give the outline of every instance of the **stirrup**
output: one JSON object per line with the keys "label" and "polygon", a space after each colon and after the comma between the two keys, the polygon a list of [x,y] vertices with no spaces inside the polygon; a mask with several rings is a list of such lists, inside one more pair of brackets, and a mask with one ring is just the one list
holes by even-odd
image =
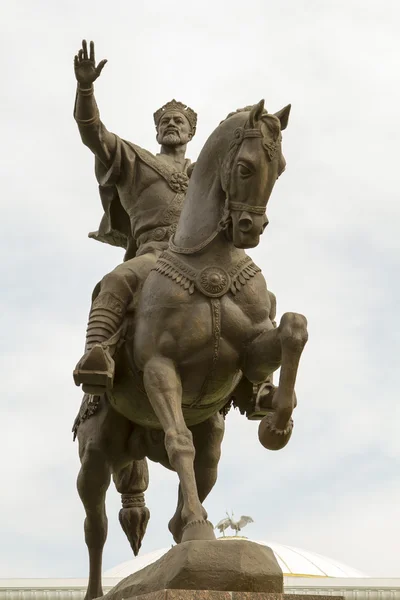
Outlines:
{"label": "stirrup", "polygon": [[83,392],[90,394],[101,394],[108,390],[112,390],[115,370],[115,363],[110,354],[109,350],[100,344],[96,344],[81,359],[73,372],[74,383],[78,386],[82,385]]}

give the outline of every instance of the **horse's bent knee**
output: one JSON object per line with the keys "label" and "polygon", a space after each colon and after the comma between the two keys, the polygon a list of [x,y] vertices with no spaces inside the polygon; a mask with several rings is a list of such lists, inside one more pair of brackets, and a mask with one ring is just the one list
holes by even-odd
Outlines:
{"label": "horse's bent knee", "polygon": [[281,329],[286,326],[288,326],[294,329],[307,329],[307,320],[305,316],[301,314],[292,312],[287,312],[282,315],[281,321],[279,326]]}
{"label": "horse's bent knee", "polygon": [[176,469],[177,458],[184,455],[194,458],[195,452],[192,434],[189,429],[179,431],[174,429],[165,432],[165,446],[171,466]]}
{"label": "horse's bent knee", "polygon": [[279,328],[281,339],[281,344],[293,350],[301,351],[304,347],[308,339],[307,320],[302,314],[288,312],[283,315],[280,322]]}

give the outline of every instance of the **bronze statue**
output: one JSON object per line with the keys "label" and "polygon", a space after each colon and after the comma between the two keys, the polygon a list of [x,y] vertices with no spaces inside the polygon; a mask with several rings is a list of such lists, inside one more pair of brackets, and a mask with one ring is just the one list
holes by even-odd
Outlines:
{"label": "bronze statue", "polygon": [[[96,170],[106,214],[96,238],[126,246],[126,261],[116,276],[107,276],[96,289],[88,329],[87,351],[74,372],[75,382],[84,384],[85,398],[73,429],[79,440],[82,465],[77,486],[86,511],[85,536],[89,551],[90,571],[86,600],[101,596],[101,556],[107,533],[105,494],[112,476],[123,501],[119,519],[136,555],[139,549],[150,516],[143,499],[148,484],[147,457],[177,472],[180,481],[177,509],[168,526],[176,542],[216,539],[202,503],[215,484],[226,411],[232,403],[253,418],[260,418],[259,440],[267,448],[276,450],[285,446],[291,436],[293,424],[291,416],[296,403],[294,387],[300,357],[307,340],[306,318],[296,313],[284,313],[278,326],[274,326],[275,298],[268,291],[261,271],[244,251],[257,245],[267,222],[266,207],[275,182],[286,166],[281,147],[281,131],[287,127],[290,105],[273,115],[265,110],[263,101],[230,114],[212,133],[201,152],[186,189],[184,150],[195,129],[195,114],[182,104],[167,105],[155,115],[159,141],[167,147],[158,158],[110,133],[100,123],[91,85],[101,71],[104,61],[95,67],[93,43],[88,57],[85,42],[74,62],[78,81],[78,94],[75,113],[83,139],[96,155]],[[160,213],[180,217],[175,231],[170,219],[164,226],[162,241],[156,238]],[[140,231],[137,224],[145,222],[147,210],[160,201],[164,209]],[[143,180],[153,182],[146,187],[145,201],[140,205],[140,178],[132,175],[144,171]],[[279,386],[274,388],[269,377],[280,367]],[[254,386],[261,386],[259,393],[254,400]],[[159,115],[170,115],[164,125]],[[171,153],[167,141],[175,139]],[[170,167],[176,158],[178,168]],[[124,269],[137,253],[128,270]]]}

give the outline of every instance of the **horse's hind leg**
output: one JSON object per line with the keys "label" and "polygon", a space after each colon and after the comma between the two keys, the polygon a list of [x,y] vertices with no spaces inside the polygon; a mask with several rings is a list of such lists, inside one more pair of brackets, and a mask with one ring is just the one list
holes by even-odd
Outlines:
{"label": "horse's hind leg", "polygon": [[[221,454],[221,444],[223,439],[225,427],[225,422],[221,413],[217,413],[206,421],[190,428],[193,436],[193,440],[196,453],[194,463],[194,467],[197,489],[200,501],[204,501],[216,483],[217,477],[218,465]],[[181,514],[183,506],[183,499],[181,489],[179,485],[177,510],[169,523],[169,528],[176,543],[181,542],[183,522],[182,524]]]}
{"label": "horse's hind leg", "polygon": [[103,549],[107,535],[107,518],[105,508],[105,498],[111,477],[111,472],[105,456],[99,447],[89,441],[80,448],[81,463],[82,463],[77,482],[77,488],[85,509],[86,515],[84,526],[86,543],[88,548],[90,565],[88,587],[84,600],[90,600],[103,596],[101,581],[102,559]]}
{"label": "horse's hind leg", "polygon": [[138,554],[147,526],[151,514],[145,504],[144,493],[148,487],[149,479],[148,467],[146,459],[141,460],[135,460],[130,464],[112,475],[117,491],[122,495],[122,508],[119,514],[120,524],[128,539],[135,556]]}

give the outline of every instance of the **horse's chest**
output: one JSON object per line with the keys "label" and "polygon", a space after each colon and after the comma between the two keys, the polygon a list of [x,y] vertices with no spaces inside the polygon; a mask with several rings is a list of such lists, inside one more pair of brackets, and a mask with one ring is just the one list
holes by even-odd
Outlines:
{"label": "horse's chest", "polygon": [[221,331],[223,338],[237,347],[241,348],[243,344],[247,344],[263,330],[269,320],[270,308],[270,301],[262,275],[260,274],[239,293],[234,296],[230,295],[224,296],[221,300]]}
{"label": "horse's chest", "polygon": [[198,338],[201,347],[207,348],[207,353],[212,353],[214,362],[234,364],[235,359],[240,360],[247,345],[262,331],[268,327],[270,306],[268,293],[263,293],[265,286],[257,284],[264,284],[261,274],[259,281],[254,280],[246,289],[235,295],[228,293],[220,298],[202,298],[199,309],[201,305],[201,314],[193,309],[192,316],[192,323],[197,325],[191,331],[192,335]]}
{"label": "horse's chest", "polygon": [[[192,331],[197,339],[197,351],[193,352],[194,348],[193,342],[184,344],[186,351],[182,356],[181,371],[184,395],[186,399],[184,405],[201,407],[212,405],[227,397],[238,383],[247,346],[261,331],[267,327],[268,315],[268,310],[266,306],[254,305],[252,310],[248,312],[248,303],[242,304],[246,300],[243,296],[240,301],[235,295],[228,294],[220,298],[210,298],[202,302],[202,317],[200,321],[207,326]],[[208,311],[204,309],[208,303]]]}
{"label": "horse's chest", "polygon": [[[240,363],[247,345],[264,329],[268,326],[270,307],[269,297],[264,279],[258,267],[247,257],[241,259],[228,271],[216,266],[209,267],[195,266],[183,263],[181,259],[166,252],[160,257],[153,273],[147,281],[154,292],[142,303],[148,316],[145,320],[147,326],[141,338],[147,347],[149,336],[147,330],[156,328],[157,350],[186,368],[192,369],[194,365],[206,365],[208,370],[210,359],[213,366],[226,364],[228,369],[235,369]],[[154,277],[158,285],[151,286]]]}

